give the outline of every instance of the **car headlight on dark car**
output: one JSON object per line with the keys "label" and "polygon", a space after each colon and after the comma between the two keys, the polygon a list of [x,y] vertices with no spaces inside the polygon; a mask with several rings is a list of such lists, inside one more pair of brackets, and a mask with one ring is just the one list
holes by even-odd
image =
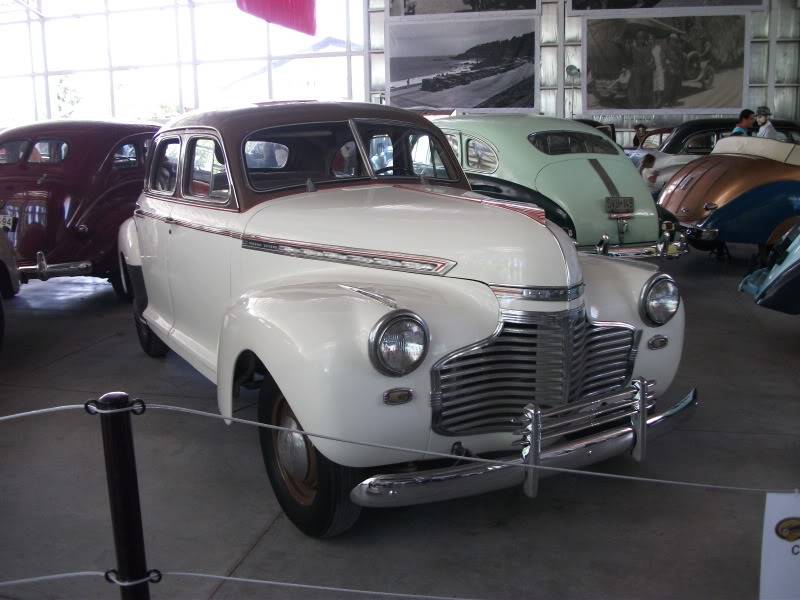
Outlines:
{"label": "car headlight on dark car", "polygon": [[649,279],[642,290],[640,301],[640,312],[643,319],[647,324],[654,326],[665,325],[677,312],[680,305],[680,296],[677,285],[669,275],[663,274],[657,274]]}
{"label": "car headlight on dark car", "polygon": [[369,339],[369,352],[370,358],[375,368],[382,373],[391,376],[400,376],[410,373],[419,366],[424,359],[427,352],[429,339],[427,327],[422,319],[412,312],[405,310],[398,310],[387,314],[373,327]]}

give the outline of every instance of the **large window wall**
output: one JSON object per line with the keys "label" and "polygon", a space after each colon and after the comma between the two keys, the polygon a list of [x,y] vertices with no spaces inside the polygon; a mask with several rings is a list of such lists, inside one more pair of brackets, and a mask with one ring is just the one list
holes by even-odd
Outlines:
{"label": "large window wall", "polygon": [[317,3],[317,36],[310,36],[265,22],[239,11],[232,0],[0,0],[0,128],[47,118],[112,118],[162,121],[189,109],[228,106],[250,102],[289,99],[366,99],[365,25],[366,13],[363,0],[323,0]]}

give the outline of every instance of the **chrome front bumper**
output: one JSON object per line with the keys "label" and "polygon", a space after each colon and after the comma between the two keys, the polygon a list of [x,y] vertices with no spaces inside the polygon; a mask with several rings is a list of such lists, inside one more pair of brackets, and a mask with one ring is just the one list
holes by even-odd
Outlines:
{"label": "chrome front bumper", "polygon": [[541,450],[541,438],[547,439],[546,430],[542,436],[542,413],[530,405],[525,409],[530,417],[524,429],[522,453],[496,459],[504,464],[473,463],[417,472],[374,476],[358,484],[349,495],[355,504],[365,507],[399,507],[448,500],[523,485],[526,495],[535,497],[539,479],[553,472],[519,467],[524,464],[577,469],[630,451],[638,461],[644,459],[647,438],[652,438],[664,433],[690,417],[697,404],[697,390],[693,390],[670,410],[647,417],[645,403],[639,402],[636,411],[630,415],[630,423],[594,433],[578,439],[560,441]]}
{"label": "chrome front bumper", "polygon": [[688,252],[688,245],[685,236],[678,232],[675,236],[670,235],[657,243],[638,246],[612,246],[608,244],[607,236],[603,236],[603,239],[595,246],[594,250],[588,252],[616,258],[677,258]]}
{"label": "chrome front bumper", "polygon": [[26,281],[32,279],[46,280],[55,277],[71,276],[90,275],[93,267],[91,261],[82,261],[63,263],[48,264],[43,252],[39,251],[37,254],[37,265],[23,266],[18,267],[18,271],[22,279]]}

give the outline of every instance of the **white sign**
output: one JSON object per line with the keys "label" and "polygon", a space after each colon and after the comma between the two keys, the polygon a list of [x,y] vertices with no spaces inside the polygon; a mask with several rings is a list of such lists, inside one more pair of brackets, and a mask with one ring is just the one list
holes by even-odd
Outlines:
{"label": "white sign", "polygon": [[769,493],[766,498],[762,552],[760,591],[760,600],[800,600],[800,493]]}

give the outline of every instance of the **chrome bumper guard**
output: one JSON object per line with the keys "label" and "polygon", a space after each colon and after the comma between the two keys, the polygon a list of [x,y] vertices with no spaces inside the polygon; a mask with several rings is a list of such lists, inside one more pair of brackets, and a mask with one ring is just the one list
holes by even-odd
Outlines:
{"label": "chrome bumper guard", "polygon": [[601,255],[617,258],[678,258],[688,252],[688,245],[685,234],[679,232],[672,234],[667,231],[658,243],[641,246],[610,246],[608,242],[608,236],[604,236],[596,246],[594,252]]}
{"label": "chrome bumper guard", "polygon": [[[634,380],[632,386],[614,395],[578,404],[572,404],[543,410],[532,404],[527,405],[519,422],[521,439],[514,444],[522,446],[522,453],[497,459],[500,464],[472,463],[416,472],[373,476],[357,485],[349,495],[355,504],[365,507],[399,507],[454,499],[521,485],[527,497],[536,497],[540,478],[550,475],[549,471],[519,467],[525,465],[576,469],[630,451],[636,461],[644,460],[647,440],[670,430],[690,416],[697,404],[697,392],[693,390],[677,404],[664,412],[647,416],[647,408],[654,404],[646,380]],[[574,439],[561,439],[545,447],[548,441],[591,428],[609,424],[624,419],[630,419],[627,423]]]}
{"label": "chrome bumper guard", "polygon": [[57,277],[70,276],[91,275],[93,267],[91,261],[83,261],[63,263],[48,264],[43,252],[38,251],[36,265],[18,267],[18,271],[20,275],[24,280],[37,279],[44,281],[50,278]]}
{"label": "chrome bumper guard", "polygon": [[681,230],[688,240],[711,241],[716,240],[719,234],[719,230],[712,228],[706,228],[691,224],[681,224]]}

